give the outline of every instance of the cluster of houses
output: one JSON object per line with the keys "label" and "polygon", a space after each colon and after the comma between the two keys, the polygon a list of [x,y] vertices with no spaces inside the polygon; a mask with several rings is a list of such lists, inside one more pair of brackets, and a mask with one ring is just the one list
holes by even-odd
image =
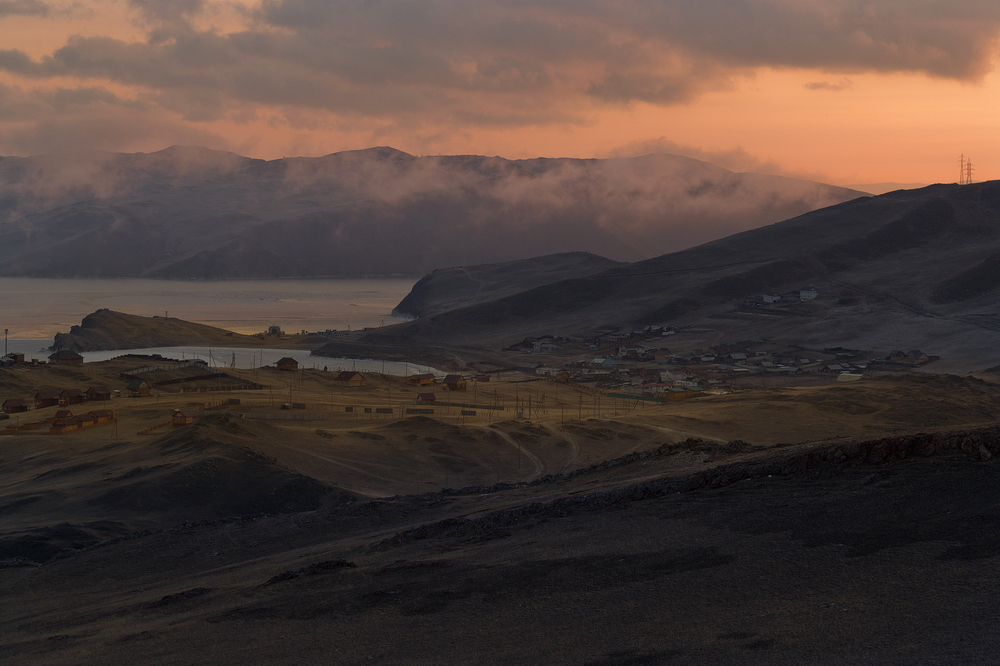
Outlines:
{"label": "cluster of houses", "polygon": [[408,375],[407,382],[414,386],[431,386],[439,383],[445,391],[467,391],[467,381],[462,375],[452,374],[446,376],[440,380],[434,375],[429,373],[421,373],[423,374]]}
{"label": "cluster of houses", "polygon": [[[9,367],[22,364],[25,362],[25,358],[24,354],[18,353],[9,353],[0,358],[0,367]],[[34,363],[37,363],[37,359],[33,359]]]}
{"label": "cluster of houses", "polygon": [[60,409],[56,411],[54,415],[42,421],[12,425],[6,428],[7,434],[17,434],[28,431],[44,432],[46,424],[48,434],[64,434],[105,424],[116,420],[116,411],[104,409],[87,411],[86,413],[73,415],[72,411]]}
{"label": "cluster of houses", "polygon": [[525,371],[566,381],[596,382],[604,386],[653,394],[668,394],[674,389],[688,389],[707,384],[724,385],[740,378],[775,376],[832,375],[841,380],[861,378],[876,369],[897,370],[919,366],[938,359],[919,350],[896,351],[883,358],[873,358],[860,350],[841,347],[824,348],[821,352],[792,347],[774,351],[758,350],[766,342],[761,339],[752,339],[732,345],[726,344],[679,353],[654,345],[659,341],[639,343],[632,339],[612,347],[605,356],[568,362],[563,368],[540,364],[528,365]]}
{"label": "cluster of houses", "polygon": [[940,357],[935,355],[928,355],[920,350],[900,351],[897,350],[892,352],[883,359],[881,359],[881,363],[887,365],[894,364],[908,366],[918,367],[940,359]]}
{"label": "cluster of houses", "polygon": [[35,394],[33,401],[17,398],[6,399],[2,404],[2,411],[8,414],[27,412],[31,409],[38,409],[55,406],[65,407],[86,402],[111,400],[112,394],[111,390],[103,386],[93,386],[85,390],[72,389],[41,391]]}
{"label": "cluster of houses", "polygon": [[769,305],[799,303],[816,299],[819,295],[819,291],[815,287],[809,286],[800,289],[782,293],[773,292],[765,292],[761,294],[756,294],[749,297],[743,301],[744,306],[757,307],[764,305]]}
{"label": "cluster of houses", "polygon": [[[83,356],[71,350],[60,350],[48,356],[49,363],[60,364],[83,364]],[[0,367],[10,367],[27,364],[23,353],[11,352],[0,358]],[[32,357],[29,364],[34,366],[45,363]]]}

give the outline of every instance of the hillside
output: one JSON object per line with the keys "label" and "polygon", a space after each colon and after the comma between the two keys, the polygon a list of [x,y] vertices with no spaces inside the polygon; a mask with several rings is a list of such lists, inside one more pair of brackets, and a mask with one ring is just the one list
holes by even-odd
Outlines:
{"label": "hillside", "polygon": [[173,318],[157,317],[145,317],[112,311],[108,309],[100,309],[83,318],[81,325],[71,327],[70,333],[57,333],[54,338],[52,349],[56,350],[67,349],[75,351],[88,351],[163,347],[194,344],[221,344],[230,345],[249,340],[251,336],[234,334],[219,328]]}
{"label": "hillside", "polygon": [[606,270],[621,263],[592,254],[579,252],[538,257],[519,261],[438,269],[423,277],[412,288],[410,293],[398,304],[392,313],[400,316],[423,317],[516,294],[531,288],[567,279],[582,277]]}
{"label": "hillside", "polygon": [[[369,338],[493,345],[541,334],[594,334],[602,330],[659,324],[698,328],[705,334],[694,345],[761,337],[821,346],[843,346],[866,349],[933,348],[937,354],[963,358],[962,372],[1000,363],[1000,353],[993,342],[1000,325],[995,299],[1000,287],[1000,182],[990,182],[968,186],[943,185],[862,198],[650,260],[623,265],[593,275],[540,286],[494,301],[449,311],[380,331]],[[795,290],[812,285],[821,295],[815,300],[782,307],[743,306],[744,298]]]}
{"label": "hillside", "polygon": [[413,156],[387,147],[343,152],[315,158],[291,158],[267,161],[196,147],[174,147],[148,155],[103,153],[0,158],[0,276],[189,278],[420,275],[445,267],[510,261],[563,252],[590,252],[620,260],[644,259],[860,196],[853,190],[777,176],[734,173],[704,162],[670,155],[604,160],[554,159],[515,160],[475,156]]}
{"label": "hillside", "polygon": [[[444,663],[594,665],[744,663],[876,664],[937,663],[990,664],[1000,645],[990,629],[1000,587],[994,564],[1000,544],[990,525],[997,518],[1000,448],[996,423],[849,436],[797,444],[671,437],[658,421],[684,418],[689,405],[671,405],[613,420],[508,420],[464,426],[422,416],[366,425],[339,410],[322,424],[243,419],[219,412],[159,435],[134,436],[134,430],[198,396],[181,396],[168,405],[148,399],[122,409],[122,433],[97,430],[60,436],[26,434],[5,442],[5,454],[19,463],[0,467],[0,500],[6,520],[0,536],[1,654],[5,664],[229,663],[270,664],[335,663],[430,664]],[[892,422],[902,409],[929,416],[911,403],[918,379],[872,381],[866,388]],[[800,402],[795,392],[778,392],[786,406],[822,412],[851,398],[836,386],[812,391]],[[976,396],[995,418],[997,386],[954,377],[941,379],[960,397]],[[730,396],[719,408],[748,418],[769,391]],[[854,429],[869,427],[850,411],[836,417]],[[308,382],[330,381],[331,373],[314,372]]]}

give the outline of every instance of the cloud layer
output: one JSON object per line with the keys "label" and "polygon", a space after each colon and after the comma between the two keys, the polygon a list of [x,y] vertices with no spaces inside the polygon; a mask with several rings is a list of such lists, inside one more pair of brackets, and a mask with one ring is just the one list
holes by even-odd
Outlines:
{"label": "cloud layer", "polygon": [[[213,23],[221,4],[206,0],[129,0],[105,8],[129,16],[142,38],[114,34],[67,35],[62,45],[39,57],[17,48],[0,49],[0,70],[8,78],[0,102],[12,115],[0,114],[0,147],[19,151],[50,150],[53,136],[92,136],[88,146],[121,149],[135,144],[129,128],[148,125],[153,133],[220,144],[208,123],[264,121],[287,127],[442,128],[497,128],[585,122],[597,110],[639,103],[670,105],[688,102],[711,90],[725,89],[759,68],[809,68],[839,75],[806,86],[817,91],[849,88],[842,75],[858,72],[904,72],[960,80],[977,80],[992,68],[1000,25],[1000,5],[993,0],[539,0],[266,0],[240,7],[237,22],[222,29]],[[0,0],[0,18],[14,16],[46,21],[59,12],[41,0]],[[102,136],[101,122],[123,127],[122,137]]]}

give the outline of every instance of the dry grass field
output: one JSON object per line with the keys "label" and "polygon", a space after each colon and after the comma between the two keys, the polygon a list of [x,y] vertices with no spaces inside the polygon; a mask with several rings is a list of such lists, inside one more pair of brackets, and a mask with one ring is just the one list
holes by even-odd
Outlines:
{"label": "dry grass field", "polygon": [[[0,438],[0,658],[10,664],[366,663],[403,664],[991,663],[1000,648],[988,630],[1000,584],[989,564],[1000,552],[993,527],[1000,509],[993,490],[1000,479],[995,421],[1000,420],[1000,385],[979,379],[932,375],[891,377],[842,385],[748,391],[659,405],[598,396],[592,389],[544,381],[490,381],[461,392],[408,385],[406,378],[367,374],[365,388],[338,387],[333,372],[232,371],[269,387],[257,391],[174,393],[73,406],[116,409],[118,422],[60,436],[30,431]],[[122,389],[130,362],[119,360],[67,368],[51,366],[2,370],[0,388],[6,397],[28,397],[38,390],[99,385]],[[168,422],[176,409],[196,415],[192,425],[148,428]],[[0,426],[52,416],[47,407],[0,422]],[[436,405],[413,404],[425,391],[436,393]]]}

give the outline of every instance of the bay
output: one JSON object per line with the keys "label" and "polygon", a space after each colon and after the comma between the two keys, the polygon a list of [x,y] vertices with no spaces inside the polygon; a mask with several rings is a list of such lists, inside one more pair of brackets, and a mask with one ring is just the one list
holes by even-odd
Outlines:
{"label": "bay", "polygon": [[26,341],[29,346],[42,339],[49,345],[55,333],[68,331],[88,314],[102,308],[143,316],[164,315],[215,326],[240,333],[258,333],[275,324],[287,332],[358,329],[396,323],[390,312],[410,290],[416,279],[395,277],[348,279],[310,279],[186,281],[134,279],[60,279],[0,277],[0,328],[7,329],[10,340]]}
{"label": "bay", "polygon": [[442,376],[447,374],[429,366],[406,362],[397,362],[366,359],[352,359],[312,356],[308,350],[275,349],[264,348],[260,349],[188,346],[124,350],[112,350],[89,352],[81,352],[85,362],[95,362],[107,360],[127,354],[158,355],[172,359],[201,359],[209,363],[210,367],[224,370],[228,368],[249,369],[273,364],[283,357],[295,358],[301,368],[339,371],[352,370],[362,372],[376,372],[402,376],[424,373],[429,373]]}

